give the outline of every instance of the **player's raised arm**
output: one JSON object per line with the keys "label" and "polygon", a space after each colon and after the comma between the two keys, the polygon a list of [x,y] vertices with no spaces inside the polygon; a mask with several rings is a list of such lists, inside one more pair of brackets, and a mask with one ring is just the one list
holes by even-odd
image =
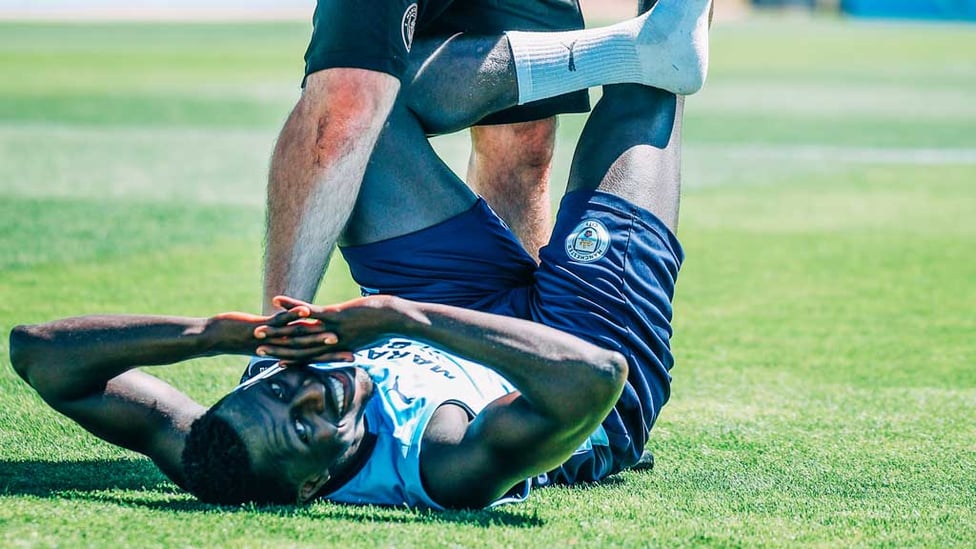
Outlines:
{"label": "player's raised arm", "polygon": [[[447,507],[478,507],[487,505],[523,479],[546,471],[562,463],[599,425],[619,396],[629,369],[623,356],[537,323],[447,306],[409,301],[389,296],[376,296],[325,308],[280,298],[279,303],[321,322],[320,330],[338,336],[337,345],[315,344],[317,336],[308,334],[308,326],[267,328],[268,343],[260,351],[289,360],[333,360],[344,357],[344,349],[359,349],[393,333],[429,343],[486,366],[505,376],[518,390],[489,404],[469,425],[444,427],[458,436],[427,447],[422,455],[421,467],[426,473],[424,478],[431,497]],[[298,345],[286,341],[295,335],[300,338]]]}
{"label": "player's raised arm", "polygon": [[104,440],[148,456],[175,482],[182,484],[181,455],[185,436],[194,420],[204,412],[203,407],[167,383],[135,368],[139,366],[169,364],[197,357],[225,353],[251,353],[257,344],[253,337],[254,328],[269,318],[232,313],[207,319],[199,318],[112,315],[75,317],[37,325],[17,326],[10,334],[10,358],[15,371],[53,408]]}

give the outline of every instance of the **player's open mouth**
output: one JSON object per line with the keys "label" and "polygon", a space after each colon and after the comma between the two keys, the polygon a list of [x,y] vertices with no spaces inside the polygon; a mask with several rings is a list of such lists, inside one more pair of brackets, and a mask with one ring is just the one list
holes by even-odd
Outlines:
{"label": "player's open mouth", "polygon": [[324,382],[329,386],[333,409],[336,411],[337,419],[345,415],[349,405],[349,401],[352,391],[347,391],[347,385],[350,381],[344,372],[329,372]]}
{"label": "player's open mouth", "polygon": [[327,380],[331,390],[330,392],[333,400],[333,406],[336,411],[338,417],[340,417],[344,414],[345,402],[345,390],[342,382],[337,379],[333,376],[329,376]]}

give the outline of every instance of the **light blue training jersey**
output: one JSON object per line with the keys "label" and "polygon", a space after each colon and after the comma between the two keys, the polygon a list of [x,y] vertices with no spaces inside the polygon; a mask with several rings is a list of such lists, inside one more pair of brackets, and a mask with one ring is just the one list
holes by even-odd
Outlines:
{"label": "light blue training jersey", "polygon": [[[357,474],[337,490],[325,496],[327,500],[352,504],[403,505],[423,508],[444,509],[426,493],[421,477],[419,460],[424,433],[436,409],[446,403],[458,404],[474,417],[490,402],[516,389],[498,374],[484,366],[422,343],[402,338],[393,338],[357,353],[354,365],[366,371],[375,383],[375,392],[366,405],[365,414],[368,430],[377,436],[375,447],[367,462]],[[524,487],[515,494],[496,503],[522,500],[529,494],[529,484],[526,480]]]}

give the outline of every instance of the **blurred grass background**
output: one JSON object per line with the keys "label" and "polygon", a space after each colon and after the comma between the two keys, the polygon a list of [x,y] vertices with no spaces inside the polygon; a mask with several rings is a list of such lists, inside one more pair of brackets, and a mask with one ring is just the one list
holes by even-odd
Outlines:
{"label": "blurred grass background", "polygon": [[[401,510],[344,508],[323,503],[303,509],[218,509],[197,504],[163,480],[146,461],[98,442],[44,406],[10,370],[5,337],[0,345],[0,545],[177,546],[539,546],[556,543],[589,546],[971,546],[976,536],[976,252],[976,102],[976,35],[972,26],[848,21],[831,16],[786,15],[719,21],[713,32],[712,69],[706,91],[688,100],[685,129],[684,200],[679,234],[688,254],[676,296],[674,396],[651,436],[657,469],[591,488],[539,490],[525,505],[493,511],[431,515]],[[306,23],[108,23],[2,22],[0,40],[0,328],[83,313],[118,312],[205,315],[224,310],[258,308],[265,172],[277,130],[297,96],[308,29]],[[235,385],[241,360],[217,359],[154,370],[207,403]],[[562,120],[553,189],[557,200],[583,116]],[[338,257],[318,300],[331,302],[357,295]],[[438,138],[437,147],[461,174],[466,160],[466,136]]]}

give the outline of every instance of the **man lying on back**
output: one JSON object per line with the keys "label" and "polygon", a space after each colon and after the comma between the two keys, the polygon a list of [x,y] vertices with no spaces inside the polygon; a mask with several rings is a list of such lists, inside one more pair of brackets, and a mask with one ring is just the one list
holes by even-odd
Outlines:
{"label": "man lying on back", "polygon": [[[425,117],[438,111],[396,106],[380,139],[342,243],[345,256],[365,293],[385,293],[326,308],[280,296],[276,303],[285,311],[271,317],[229,313],[209,318],[89,316],[15,328],[11,335],[11,360],[16,370],[53,407],[103,439],[149,456],[172,480],[207,502],[304,502],[320,497],[340,502],[408,505],[429,508],[482,507],[509,497],[525,497],[532,477],[542,484],[598,480],[636,463],[669,392],[671,299],[683,253],[673,233],[677,224],[682,100],[671,93],[641,85],[608,86],[584,129],[550,245],[543,249],[538,267],[500,220],[434,154],[424,136]],[[172,386],[136,368],[225,353],[264,355],[274,360],[254,360],[241,386],[207,410]],[[513,98],[510,66],[452,54],[450,43],[439,52],[445,71],[469,71],[493,91],[465,104],[458,118],[477,118]],[[695,43],[704,57],[707,1],[665,0],[651,14],[667,20],[671,30]],[[424,69],[436,89],[437,56]],[[489,56],[505,54],[486,47]]]}

